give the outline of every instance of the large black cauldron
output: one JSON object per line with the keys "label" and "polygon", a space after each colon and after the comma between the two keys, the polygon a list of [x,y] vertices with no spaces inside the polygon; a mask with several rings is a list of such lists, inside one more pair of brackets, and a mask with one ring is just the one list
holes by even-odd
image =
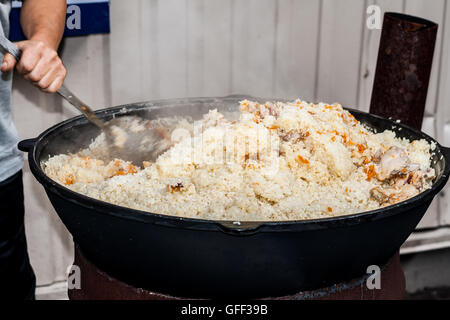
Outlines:
{"label": "large black cauldron", "polygon": [[[223,221],[211,221],[174,217],[135,210],[107,203],[78,194],[51,180],[42,171],[40,163],[52,155],[76,151],[87,146],[99,131],[81,116],[60,123],[47,130],[36,138],[22,141],[19,145],[20,150],[27,151],[31,171],[44,188],[56,211],[88,259],[101,269],[118,279],[138,287],[175,296],[198,297],[244,296],[251,297],[283,296],[305,290],[318,288],[364,275],[369,264],[383,265],[399,248],[418,224],[434,197],[444,186],[448,179],[450,170],[450,149],[438,145],[432,158],[437,177],[432,188],[406,201],[378,210],[334,218],[300,221],[278,222],[247,222],[237,225]],[[236,105],[243,97],[232,96],[224,98],[206,98],[160,101],[126,105],[98,111],[98,116],[105,119],[133,114],[148,118],[175,115],[185,115],[198,118],[209,109],[216,108],[223,112],[236,110]],[[355,110],[349,110],[358,120],[378,130],[393,129],[399,136],[415,139],[435,140],[421,132],[395,122]]]}

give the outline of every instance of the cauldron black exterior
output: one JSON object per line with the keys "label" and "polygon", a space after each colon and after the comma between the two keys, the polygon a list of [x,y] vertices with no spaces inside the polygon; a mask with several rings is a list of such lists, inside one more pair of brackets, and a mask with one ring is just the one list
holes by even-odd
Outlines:
{"label": "cauldron black exterior", "polygon": [[[99,132],[81,116],[60,123],[45,131],[35,139],[25,140],[19,143],[19,149],[28,152],[28,160],[32,173],[43,186],[57,213],[83,251],[87,258],[110,275],[133,286],[176,296],[211,298],[216,297],[243,297],[252,298],[289,295],[300,291],[315,289],[362,276],[370,265],[383,265],[396,252],[418,224],[434,197],[444,186],[448,179],[450,170],[450,149],[442,147],[437,142],[432,162],[438,176],[432,188],[406,201],[378,210],[334,218],[281,222],[243,222],[239,225],[224,221],[213,221],[166,216],[122,207],[96,200],[74,192],[48,178],[42,171],[40,163],[52,155],[61,153],[74,152],[87,145]],[[150,118],[171,115],[186,115],[198,117],[209,109],[216,108],[223,112],[232,112],[243,96],[231,96],[223,98],[198,98],[158,101],[121,106],[98,111],[98,116],[105,119],[132,114]],[[355,110],[349,110],[358,120],[379,131],[387,129],[394,130],[399,136],[415,139],[435,140],[421,132],[395,122]]]}

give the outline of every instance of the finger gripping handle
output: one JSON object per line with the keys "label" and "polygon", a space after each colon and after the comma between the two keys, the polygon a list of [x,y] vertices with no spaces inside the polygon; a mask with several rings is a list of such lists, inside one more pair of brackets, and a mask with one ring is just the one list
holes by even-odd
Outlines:
{"label": "finger gripping handle", "polygon": [[18,47],[4,36],[0,36],[0,47],[5,51],[9,53],[18,61],[20,60],[22,52],[21,51]]}

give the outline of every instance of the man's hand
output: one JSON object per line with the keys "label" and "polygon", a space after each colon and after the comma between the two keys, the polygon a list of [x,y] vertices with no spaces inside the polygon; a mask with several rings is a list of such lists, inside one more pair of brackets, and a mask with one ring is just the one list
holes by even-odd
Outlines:
{"label": "man's hand", "polygon": [[52,93],[57,91],[61,86],[66,75],[66,70],[56,51],[42,41],[30,40],[25,40],[27,41],[16,42],[17,47],[23,52],[20,60],[18,63],[13,56],[8,53],[5,55],[1,65],[1,72],[7,72],[11,70],[16,66],[17,71],[24,76],[24,78],[28,80],[38,87],[43,91]]}
{"label": "man's hand", "polygon": [[28,80],[46,92],[56,92],[61,86],[66,74],[66,70],[61,61],[56,51],[63,35],[66,13],[66,0],[28,0],[23,2],[20,14],[20,18],[22,29],[26,38],[31,40],[22,41],[16,43],[17,47],[23,52],[19,63],[9,54],[5,54],[0,68],[2,72],[7,72],[12,70],[16,66],[17,71],[23,75]]}

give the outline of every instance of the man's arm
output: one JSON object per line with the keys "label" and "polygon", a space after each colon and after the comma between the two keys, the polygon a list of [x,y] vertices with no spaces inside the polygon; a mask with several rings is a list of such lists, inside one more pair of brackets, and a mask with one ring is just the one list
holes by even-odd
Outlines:
{"label": "man's arm", "polygon": [[66,74],[66,70],[57,54],[57,49],[61,40],[65,25],[66,9],[66,0],[24,0],[21,12],[21,25],[24,33],[28,40],[17,42],[15,43],[22,51],[22,57],[16,66],[16,61],[10,54],[5,54],[1,67],[1,72],[7,72],[16,67],[17,71],[34,84],[46,92],[56,92],[62,84]]}

